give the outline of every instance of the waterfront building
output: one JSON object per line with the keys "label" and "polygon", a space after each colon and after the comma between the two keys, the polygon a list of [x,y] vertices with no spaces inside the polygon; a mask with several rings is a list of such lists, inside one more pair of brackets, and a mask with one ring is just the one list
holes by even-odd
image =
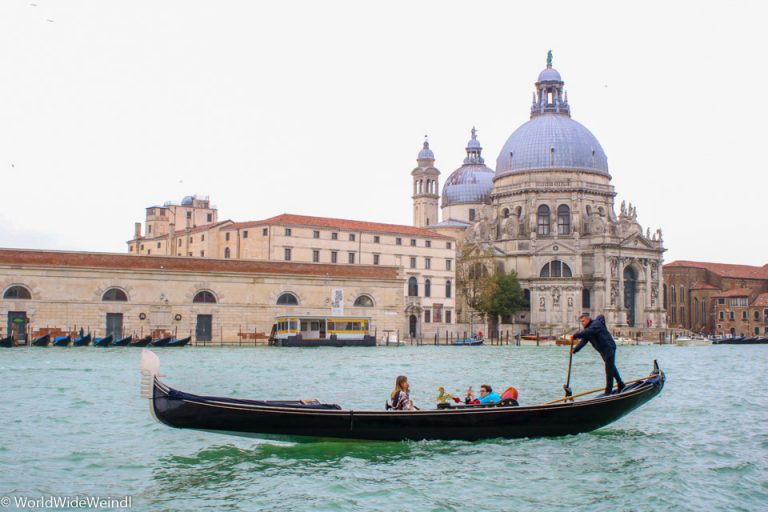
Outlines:
{"label": "waterfront building", "polygon": [[664,266],[665,280],[663,294],[669,325],[709,334],[729,334],[751,336],[768,334],[768,266],[754,266],[681,260],[672,262]]}
{"label": "waterfront building", "polygon": [[100,335],[165,335],[192,336],[195,343],[220,342],[266,343],[275,318],[280,315],[326,315],[330,310],[331,299],[339,298],[336,310],[339,316],[371,317],[371,334],[377,334],[380,341],[384,332],[402,329],[403,296],[402,291],[404,277],[400,268],[394,266],[310,264],[294,262],[120,255],[116,254],[0,249],[0,285],[3,293],[0,312],[8,321],[3,334],[14,332],[23,342],[27,333],[32,336],[47,332],[55,335],[85,329]]}
{"label": "waterfront building", "polygon": [[393,266],[401,269],[404,277],[402,289],[403,301],[399,331],[404,335],[433,337],[435,333],[444,333],[455,322],[454,309],[454,272],[455,244],[452,238],[423,228],[361,221],[286,214],[282,214],[268,219],[246,222],[221,221],[180,230],[170,227],[163,236],[133,238],[128,242],[130,253],[141,255],[170,255],[203,258],[287,262],[349,266],[367,265],[376,266]]}

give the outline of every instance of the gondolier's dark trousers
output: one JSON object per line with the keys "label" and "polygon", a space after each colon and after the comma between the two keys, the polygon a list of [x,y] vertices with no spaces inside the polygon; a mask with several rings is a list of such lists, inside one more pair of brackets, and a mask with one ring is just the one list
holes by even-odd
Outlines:
{"label": "gondolier's dark trousers", "polygon": [[624,384],[615,365],[615,351],[610,352],[612,353],[606,355],[602,354],[605,365],[606,381],[605,395],[611,394],[613,388],[614,378],[618,386],[619,390],[623,389]]}

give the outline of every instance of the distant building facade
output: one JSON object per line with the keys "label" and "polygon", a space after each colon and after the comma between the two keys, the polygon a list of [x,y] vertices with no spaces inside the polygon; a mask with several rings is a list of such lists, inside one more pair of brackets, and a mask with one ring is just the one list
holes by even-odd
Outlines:
{"label": "distant building facade", "polygon": [[665,277],[664,290],[664,305],[666,309],[669,325],[709,334],[731,334],[739,336],[755,336],[768,334],[768,264],[762,267],[754,266],[692,261],[674,261],[664,266]]}
{"label": "distant building facade", "polygon": [[45,251],[32,251],[0,249],[0,312],[9,322],[1,328],[4,336],[12,332],[23,341],[25,333],[33,337],[42,333],[64,334],[84,328],[100,336],[111,334],[117,338],[123,335],[192,336],[196,343],[222,342],[266,343],[276,315],[328,315],[333,290],[343,290],[342,315],[371,317],[371,334],[377,333],[380,341],[383,332],[401,329],[403,305],[402,286],[404,280],[399,268],[390,266],[348,266],[286,262],[252,261]]}

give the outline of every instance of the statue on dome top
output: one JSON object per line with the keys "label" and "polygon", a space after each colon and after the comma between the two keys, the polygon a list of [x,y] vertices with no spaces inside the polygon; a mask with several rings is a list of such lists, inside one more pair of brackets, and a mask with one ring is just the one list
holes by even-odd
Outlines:
{"label": "statue on dome top", "polygon": [[547,56],[547,67],[551,68],[552,66],[552,59],[553,57],[552,52],[553,51],[549,50]]}

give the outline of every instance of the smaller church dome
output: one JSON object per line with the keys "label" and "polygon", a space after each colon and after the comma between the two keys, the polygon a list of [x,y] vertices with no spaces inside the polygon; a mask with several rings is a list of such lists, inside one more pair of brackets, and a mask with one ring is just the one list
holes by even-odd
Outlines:
{"label": "smaller church dome", "polygon": [[467,155],[462,166],[453,172],[446,180],[443,189],[441,206],[445,207],[457,204],[475,203],[488,203],[493,185],[494,171],[486,166],[481,155],[482,147],[476,137],[476,130],[473,126],[472,137],[466,147]]}
{"label": "smaller church dome", "polygon": [[434,160],[435,158],[434,154],[430,148],[429,149],[429,144],[427,140],[425,140],[423,145],[423,149],[419,152],[418,157],[419,160],[429,159]]}

